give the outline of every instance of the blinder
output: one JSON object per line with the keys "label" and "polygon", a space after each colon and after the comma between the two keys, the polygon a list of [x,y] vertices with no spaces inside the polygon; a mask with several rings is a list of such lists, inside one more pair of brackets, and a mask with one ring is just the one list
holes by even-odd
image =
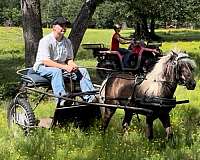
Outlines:
{"label": "blinder", "polygon": [[176,80],[179,85],[183,85],[186,86],[188,82],[185,80],[181,80],[179,73],[178,74],[180,66],[178,64],[179,61],[183,59],[184,59],[188,58],[186,59],[190,58],[190,56],[186,54],[181,54],[183,55],[178,55],[175,59],[173,63],[176,75]]}

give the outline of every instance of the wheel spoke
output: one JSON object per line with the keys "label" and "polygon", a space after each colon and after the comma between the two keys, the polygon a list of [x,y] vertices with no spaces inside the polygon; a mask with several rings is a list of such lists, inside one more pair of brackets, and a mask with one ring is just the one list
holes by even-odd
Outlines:
{"label": "wheel spoke", "polygon": [[30,128],[34,127],[35,123],[35,118],[34,114],[30,105],[26,99],[18,99],[14,101],[13,101],[10,106],[8,110],[8,122],[9,126],[11,129],[14,135],[17,135],[17,132],[24,131],[22,132],[27,133],[28,132]]}

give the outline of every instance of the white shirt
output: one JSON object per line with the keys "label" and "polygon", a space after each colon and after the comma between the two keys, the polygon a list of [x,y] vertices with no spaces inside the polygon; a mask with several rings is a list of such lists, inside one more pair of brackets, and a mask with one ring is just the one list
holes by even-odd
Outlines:
{"label": "white shirt", "polygon": [[51,33],[47,35],[40,40],[37,53],[36,60],[35,65],[34,63],[33,69],[36,71],[40,65],[43,65],[42,61],[46,59],[50,59],[57,62],[57,63],[61,63],[64,64],[67,59],[73,59],[73,51],[71,41],[67,38],[64,37],[60,42],[56,40],[52,33]]}

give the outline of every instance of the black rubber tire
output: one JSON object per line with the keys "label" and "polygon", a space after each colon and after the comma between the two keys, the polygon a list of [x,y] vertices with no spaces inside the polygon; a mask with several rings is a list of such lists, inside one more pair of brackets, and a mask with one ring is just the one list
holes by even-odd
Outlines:
{"label": "black rubber tire", "polygon": [[[12,125],[17,125],[26,132],[27,132],[32,128],[35,126],[36,122],[35,116],[31,107],[27,99],[23,98],[17,98],[12,100],[10,105],[9,106],[7,111],[7,115],[8,127],[11,128],[14,126]],[[23,119],[24,124],[23,125],[18,122],[18,124],[16,119],[17,113],[18,115],[18,119],[20,119],[19,117],[20,115]],[[22,112],[19,111],[21,110]]]}

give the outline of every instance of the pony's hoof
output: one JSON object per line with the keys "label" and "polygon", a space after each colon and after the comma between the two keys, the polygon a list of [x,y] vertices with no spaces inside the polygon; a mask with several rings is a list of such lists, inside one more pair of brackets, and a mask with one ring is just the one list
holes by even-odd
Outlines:
{"label": "pony's hoof", "polygon": [[168,140],[172,140],[173,138],[173,133],[172,133],[166,136],[167,141]]}
{"label": "pony's hoof", "polygon": [[128,130],[123,130],[123,135],[122,136],[123,140],[127,141],[128,140],[130,139],[128,138],[129,134]]}
{"label": "pony's hoof", "polygon": [[167,127],[166,130],[166,139],[169,140],[173,138],[173,134],[172,129],[171,127]]}

